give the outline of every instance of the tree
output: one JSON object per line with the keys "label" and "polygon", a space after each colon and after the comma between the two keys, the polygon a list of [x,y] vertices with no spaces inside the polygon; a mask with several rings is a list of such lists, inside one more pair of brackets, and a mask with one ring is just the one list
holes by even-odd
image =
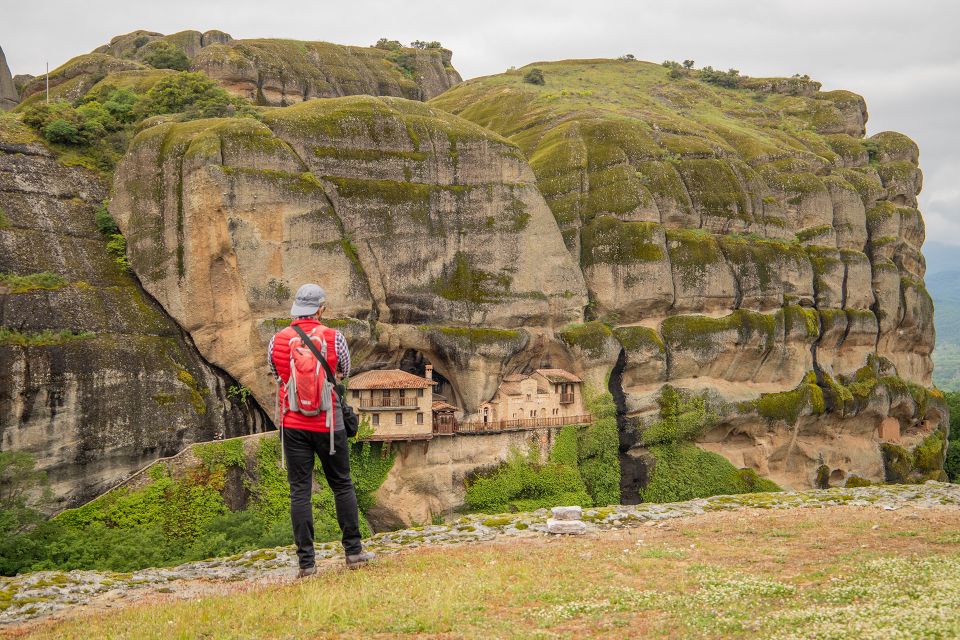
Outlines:
{"label": "tree", "polygon": [[426,49],[438,49],[442,48],[441,42],[437,41],[430,41],[428,42],[420,40],[416,40],[411,43],[411,47],[417,49],[425,50]]}
{"label": "tree", "polygon": [[693,68],[695,63],[694,60],[686,59],[688,60],[684,60],[682,64],[685,69],[691,69]]}
{"label": "tree", "polygon": [[543,72],[538,68],[533,68],[526,73],[523,78],[523,82],[537,85],[541,85],[541,86],[545,84],[545,80]]}
{"label": "tree", "polygon": [[392,51],[398,50],[402,48],[402,44],[396,40],[390,40],[386,38],[380,38],[373,47],[375,48],[387,50]]}
{"label": "tree", "polygon": [[202,72],[181,72],[163,78],[152,87],[134,109],[136,116],[141,119],[155,115],[178,113],[184,113],[188,119],[218,117],[227,117],[237,115],[250,115],[254,113],[250,106],[238,98],[233,97]]}
{"label": "tree", "polygon": [[636,59],[633,53],[627,53],[619,57],[620,62],[621,61],[635,61]]}
{"label": "tree", "polygon": [[158,69],[170,69],[180,71],[186,71],[189,67],[190,60],[183,51],[168,41],[160,40],[145,47],[146,52],[142,56],[142,60],[146,63]]}

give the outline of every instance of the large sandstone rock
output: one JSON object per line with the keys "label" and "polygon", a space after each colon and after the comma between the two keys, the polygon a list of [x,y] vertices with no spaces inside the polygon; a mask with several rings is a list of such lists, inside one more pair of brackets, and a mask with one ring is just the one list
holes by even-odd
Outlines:
{"label": "large sandstone rock", "polygon": [[[270,406],[272,390],[266,368],[262,327],[287,314],[292,292],[301,282],[319,281],[328,289],[330,315],[379,324],[354,340],[356,346],[380,353],[411,349],[434,356],[467,407],[474,407],[493,393],[511,355],[522,350],[527,340],[517,329],[526,325],[553,328],[581,319],[587,297],[581,273],[565,249],[552,215],[534,185],[534,176],[516,148],[495,135],[444,112],[404,99],[356,97],[309,102],[270,112],[261,123],[251,119],[217,120],[164,124],[140,133],[117,170],[111,210],[128,238],[131,262],[146,287],[191,335],[202,353],[253,390],[263,406]],[[473,323],[497,326],[496,330],[470,328]]]}
{"label": "large sandstone rock", "polygon": [[8,110],[14,107],[19,101],[19,95],[2,49],[0,49],[0,110]]}
{"label": "large sandstone rock", "polygon": [[[923,286],[923,223],[915,203],[922,181],[916,145],[900,133],[884,132],[865,140],[866,106],[862,97],[846,91],[819,92],[819,84],[799,79],[743,79],[737,92],[722,91],[698,80],[696,72],[673,79],[662,65],[601,60],[536,63],[547,79],[543,87],[522,82],[526,69],[464,82],[430,103],[489,128],[517,143],[529,160],[570,252],[584,270],[591,301],[589,312],[613,327],[611,335],[623,345],[610,384],[621,407],[621,427],[659,411],[654,400],[664,382],[738,403],[796,388],[812,370],[825,377],[852,376],[878,355],[911,384],[930,385],[933,306]],[[877,427],[893,409],[879,401],[874,408],[845,411],[832,406],[795,432],[793,424],[773,424],[747,412],[735,426],[725,421],[707,444],[739,466],[748,466],[793,486],[807,482],[818,457],[878,479],[882,474]],[[904,421],[926,434],[940,423],[914,410]],[[846,450],[859,462],[841,464]],[[779,454],[787,458],[780,467],[770,464]]]}
{"label": "large sandstone rock", "polygon": [[351,47],[322,42],[259,39],[233,41],[206,47],[196,55],[191,64],[191,68],[205,73],[222,84],[228,91],[258,104],[284,106],[319,97],[334,97],[363,94],[402,97],[417,100],[432,98],[460,81],[460,77],[450,64],[452,52],[442,49],[387,51],[373,47]]}
{"label": "large sandstone rock", "polygon": [[114,260],[94,222],[94,213],[107,194],[107,185],[91,171],[62,167],[28,130],[5,118],[0,137],[0,273],[19,275],[46,274],[43,286],[0,287],[0,326],[5,333],[0,340],[0,449],[32,452],[50,479],[57,508],[94,497],[149,461],[175,453],[189,443],[259,431],[267,426],[261,412],[242,407],[227,398],[232,379],[200,358],[190,339]]}

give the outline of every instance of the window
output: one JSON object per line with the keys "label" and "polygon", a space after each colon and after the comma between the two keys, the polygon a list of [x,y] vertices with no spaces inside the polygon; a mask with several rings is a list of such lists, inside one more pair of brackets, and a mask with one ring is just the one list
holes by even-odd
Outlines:
{"label": "window", "polygon": [[372,426],[379,426],[379,418],[380,418],[379,414],[375,413],[371,415],[371,422]]}
{"label": "window", "polygon": [[424,413],[420,412],[418,413],[417,414],[417,424],[419,425],[423,425],[424,423]]}
{"label": "window", "polygon": [[353,390],[351,391],[352,395],[352,398],[355,399],[359,399],[360,397],[360,391],[358,390]]}
{"label": "window", "polygon": [[395,424],[398,425],[402,425],[403,421],[403,414],[398,412],[399,413],[395,413]]}
{"label": "window", "polygon": [[424,390],[423,388],[419,388],[417,391],[417,397],[420,398],[424,397]]}
{"label": "window", "polygon": [[391,395],[391,390],[389,389],[381,389],[381,394],[384,399],[389,399]]}
{"label": "window", "polygon": [[399,392],[399,396],[400,398],[404,398],[405,396],[405,389],[400,389]]}

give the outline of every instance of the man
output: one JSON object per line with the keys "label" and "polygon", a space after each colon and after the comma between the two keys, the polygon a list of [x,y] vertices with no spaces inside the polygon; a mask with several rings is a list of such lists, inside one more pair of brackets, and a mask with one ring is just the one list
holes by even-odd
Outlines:
{"label": "man", "polygon": [[291,502],[291,517],[299,564],[298,578],[315,574],[314,526],[311,496],[315,455],[319,456],[323,471],[335,498],[336,514],[341,531],[347,566],[352,569],[360,568],[375,556],[362,550],[357,500],[350,474],[348,439],[343,425],[342,404],[345,400],[333,393],[332,416],[323,411],[311,415],[301,407],[292,411],[287,386],[291,373],[291,345],[306,354],[304,339],[296,328],[301,329],[325,357],[330,370],[340,378],[349,376],[351,363],[347,342],[342,334],[321,324],[326,301],[325,291],[317,284],[304,284],[297,292],[291,311],[292,324],[272,337],[268,349],[268,358],[272,372],[280,381],[279,397],[282,446],[286,460]]}

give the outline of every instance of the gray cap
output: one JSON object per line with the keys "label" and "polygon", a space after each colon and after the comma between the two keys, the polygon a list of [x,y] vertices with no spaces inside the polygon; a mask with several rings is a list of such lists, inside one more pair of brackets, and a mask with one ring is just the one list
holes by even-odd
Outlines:
{"label": "gray cap", "polygon": [[291,309],[290,315],[294,317],[305,316],[309,316],[315,314],[326,301],[326,295],[324,289],[316,284],[304,284],[297,291],[294,303]]}

